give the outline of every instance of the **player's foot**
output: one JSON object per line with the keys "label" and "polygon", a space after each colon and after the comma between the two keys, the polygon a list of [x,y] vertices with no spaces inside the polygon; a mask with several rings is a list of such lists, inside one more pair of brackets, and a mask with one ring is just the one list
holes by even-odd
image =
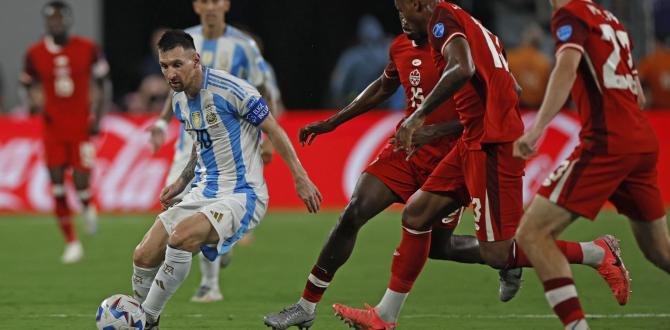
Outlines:
{"label": "player's foot", "polygon": [[198,288],[196,292],[191,298],[192,302],[204,303],[208,303],[223,300],[223,296],[218,288],[213,288],[203,285]]}
{"label": "player's foot", "polygon": [[375,308],[373,308],[367,304],[364,305],[366,309],[356,309],[340,304],[334,304],[333,307],[336,317],[337,316],[347,324],[359,330],[396,330],[397,324],[383,321],[378,315]]}
{"label": "player's foot", "polygon": [[266,326],[270,327],[274,330],[283,330],[295,325],[300,329],[309,329],[313,324],[316,317],[316,313],[308,313],[301,305],[296,303],[296,304],[289,306],[278,312],[269,314],[264,317],[264,322]]}
{"label": "player's foot", "polygon": [[159,330],[159,326],[160,316],[159,316],[156,318],[155,318],[151,315],[147,313],[146,314],[146,325],[145,330]]}
{"label": "player's foot", "polygon": [[96,233],[98,228],[98,219],[97,210],[95,206],[91,204],[84,208],[83,213],[85,228],[87,234],[92,235]]}
{"label": "player's foot", "polygon": [[225,268],[229,266],[229,265],[232,261],[233,257],[233,250],[228,251],[230,252],[224,254],[220,256],[219,260],[219,264],[220,268]]}
{"label": "player's foot", "polygon": [[81,260],[83,256],[83,247],[79,241],[74,241],[66,244],[63,254],[61,258],[62,263],[66,264],[70,264],[75,263]]}
{"label": "player's foot", "polygon": [[521,286],[522,278],[522,268],[515,268],[511,269],[504,269],[499,271],[500,286],[499,287],[499,297],[502,302],[506,302],[514,298]]}
{"label": "player's foot", "polygon": [[630,277],[621,257],[621,252],[618,240],[613,235],[605,235],[595,240],[594,243],[605,249],[605,255],[601,264],[595,268],[607,283],[612,291],[619,305],[625,305],[629,299],[630,293]]}

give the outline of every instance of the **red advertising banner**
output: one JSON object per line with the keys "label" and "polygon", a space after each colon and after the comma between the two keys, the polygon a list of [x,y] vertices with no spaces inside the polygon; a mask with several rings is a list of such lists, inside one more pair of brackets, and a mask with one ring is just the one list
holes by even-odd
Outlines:
{"label": "red advertising banner", "polygon": [[[174,141],[179,133],[176,121],[170,126],[168,143],[156,154],[151,153],[146,129],[153,121],[152,116],[146,115],[137,116],[114,114],[105,117],[102,124],[102,134],[94,139],[98,152],[93,178],[93,191],[98,207],[103,211],[145,211],[158,209],[158,197],[170,166]],[[401,113],[377,112],[368,113],[345,124],[333,132],[317,137],[311,146],[299,146],[297,140],[298,130],[306,124],[333,115],[328,111],[286,112],[280,121],[294,144],[303,165],[324,196],[324,208],[339,208],[345,205],[355,186],[358,176],[385,144],[401,117]],[[41,122],[38,118],[3,117],[0,127],[0,211],[23,212],[51,210],[53,203],[49,186],[48,174],[44,166],[41,133]],[[544,179],[561,161],[567,157],[578,142],[579,122],[573,113],[562,113],[552,121],[550,129],[542,141],[538,156],[528,162],[524,182],[524,199],[528,201]],[[271,209],[303,207],[294,192],[291,174],[279,156],[275,155],[274,160],[264,169],[269,188]],[[670,205],[670,156],[665,151],[670,149],[670,112],[646,112],[661,143],[661,157],[658,165],[659,179],[665,203]],[[527,124],[534,120],[535,112],[526,112],[523,119]],[[70,194],[72,205],[77,205],[74,194]]]}

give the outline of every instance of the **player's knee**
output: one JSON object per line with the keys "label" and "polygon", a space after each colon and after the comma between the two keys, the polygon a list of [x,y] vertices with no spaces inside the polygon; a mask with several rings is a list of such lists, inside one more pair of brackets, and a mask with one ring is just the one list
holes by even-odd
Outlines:
{"label": "player's knee", "polygon": [[174,231],[169,238],[168,243],[171,247],[182,250],[194,252],[199,250],[200,246],[204,244],[205,242],[197,237],[187,228],[177,226]]}
{"label": "player's knee", "polygon": [[369,219],[364,210],[364,205],[353,198],[352,200],[347,206],[344,211],[341,215],[337,226],[337,230],[341,232],[343,231],[349,233],[357,233],[361,227],[365,225]]}
{"label": "player's knee", "polygon": [[410,229],[420,231],[425,231],[430,229],[430,224],[426,224],[422,218],[423,212],[420,208],[415,206],[410,203],[404,209],[402,215],[402,223],[404,227]]}

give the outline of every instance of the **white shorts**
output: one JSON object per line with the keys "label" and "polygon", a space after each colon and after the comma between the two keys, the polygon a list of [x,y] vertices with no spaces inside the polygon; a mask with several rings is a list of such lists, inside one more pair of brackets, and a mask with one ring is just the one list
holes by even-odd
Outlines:
{"label": "white shorts", "polygon": [[212,261],[219,255],[227,253],[238,240],[242,238],[245,233],[259,224],[267,209],[268,201],[267,196],[258,196],[253,193],[233,193],[221,198],[206,198],[199,193],[193,191],[186,194],[182,201],[158,215],[166,230],[171,235],[179,223],[188,217],[198,213],[204,214],[217,232],[220,241],[215,245],[206,245],[201,247],[202,252],[208,260]]}
{"label": "white shorts", "polygon": [[[179,133],[183,135],[182,140],[175,143],[175,149],[172,162],[166,179],[165,186],[174,183],[182,173],[189,161],[192,151],[193,141],[191,135],[183,131]],[[176,197],[178,198],[182,198],[190,191],[193,181]]]}

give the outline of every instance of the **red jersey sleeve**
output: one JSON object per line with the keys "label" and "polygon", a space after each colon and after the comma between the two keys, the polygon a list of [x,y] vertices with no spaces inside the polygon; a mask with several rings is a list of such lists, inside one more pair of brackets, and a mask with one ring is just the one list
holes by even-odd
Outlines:
{"label": "red jersey sleeve", "polygon": [[584,46],[589,34],[589,27],[585,22],[568,10],[564,8],[557,11],[552,18],[552,34],[555,40],[556,52],[557,53],[568,47],[576,49],[583,53],[584,53]]}
{"label": "red jersey sleeve", "polygon": [[38,80],[39,80],[38,73],[30,53],[29,51],[25,56],[24,61],[24,65],[23,70],[20,74],[19,78],[20,82],[26,85],[29,85]]}
{"label": "red jersey sleeve", "polygon": [[433,49],[442,54],[445,46],[455,37],[459,36],[466,38],[465,32],[463,27],[454,14],[448,9],[440,6],[440,7],[435,8],[429,24],[430,31],[429,32],[430,44],[432,45]]}

